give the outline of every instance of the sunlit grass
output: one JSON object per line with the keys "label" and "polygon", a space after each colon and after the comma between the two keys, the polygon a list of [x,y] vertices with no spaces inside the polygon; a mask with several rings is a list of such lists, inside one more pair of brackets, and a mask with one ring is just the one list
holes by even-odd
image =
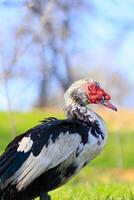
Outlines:
{"label": "sunlit grass", "polygon": [[131,186],[126,184],[118,183],[110,183],[104,184],[100,182],[101,183],[85,184],[79,184],[71,185],[73,184],[68,184],[62,188],[57,190],[50,193],[52,197],[53,200],[62,200],[64,196],[64,199],[67,200],[132,200],[134,199],[133,194],[131,191]]}

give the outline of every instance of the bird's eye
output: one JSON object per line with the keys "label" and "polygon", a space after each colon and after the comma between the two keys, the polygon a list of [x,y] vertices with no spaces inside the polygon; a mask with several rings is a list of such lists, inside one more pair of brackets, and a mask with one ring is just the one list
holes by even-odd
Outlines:
{"label": "bird's eye", "polygon": [[89,85],[88,88],[90,90],[94,89],[93,88],[93,85]]}

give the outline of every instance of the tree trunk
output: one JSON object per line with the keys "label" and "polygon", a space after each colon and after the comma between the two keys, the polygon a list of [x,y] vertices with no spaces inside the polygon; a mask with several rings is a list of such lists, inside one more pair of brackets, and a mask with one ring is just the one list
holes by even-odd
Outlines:
{"label": "tree trunk", "polygon": [[37,103],[36,107],[37,106],[39,108],[41,108],[47,106],[47,90],[48,78],[44,75],[40,83],[39,88],[39,95]]}

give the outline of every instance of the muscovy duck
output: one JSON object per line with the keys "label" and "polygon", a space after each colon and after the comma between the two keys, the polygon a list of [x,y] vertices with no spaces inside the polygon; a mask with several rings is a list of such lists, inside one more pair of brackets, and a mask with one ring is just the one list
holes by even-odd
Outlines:
{"label": "muscovy duck", "polygon": [[32,128],[23,134],[16,137],[7,147],[0,159],[0,200],[32,200],[33,198],[40,197],[40,200],[47,200],[52,198],[48,194],[48,192],[57,188],[64,184],[81,169],[101,152],[105,145],[107,140],[107,131],[104,122],[101,117],[89,108],[89,104],[101,104],[116,111],[118,109],[110,103],[110,95],[103,90],[100,86],[99,83],[93,80],[84,79],[77,81],[71,85],[65,94],[65,107],[66,119],[61,120],[54,118],[49,118],[44,120],[38,125]]}

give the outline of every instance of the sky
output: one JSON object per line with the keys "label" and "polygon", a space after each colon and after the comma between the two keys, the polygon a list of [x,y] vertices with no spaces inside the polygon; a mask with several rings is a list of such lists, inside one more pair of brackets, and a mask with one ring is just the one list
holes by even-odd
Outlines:
{"label": "sky", "polygon": [[[90,20],[89,17],[85,16],[84,15],[85,19],[86,32],[84,28],[81,36],[85,41],[83,47],[84,52],[89,52],[93,54],[95,53],[93,52],[98,52],[98,57],[103,60],[104,56],[105,58],[108,50],[108,54],[111,54],[112,60],[117,64],[112,66],[112,67],[116,67],[118,66],[124,73],[128,75],[132,82],[134,82],[134,77],[133,79],[134,71],[134,58],[133,54],[134,50],[134,11],[133,13],[134,7],[134,3],[133,1],[133,6],[127,5],[127,1],[112,1],[114,2],[118,2],[117,4],[115,3],[111,4],[110,1],[99,1],[95,0],[95,8],[97,8],[97,16],[93,19],[95,20]],[[133,28],[128,31],[121,33],[120,32],[124,24],[124,21],[128,21],[126,24],[128,23],[129,25],[129,21],[133,24]],[[114,40],[118,37],[122,37],[122,42],[116,44]],[[114,22],[110,24],[110,20]],[[90,38],[89,36],[87,33],[90,33]],[[118,3],[120,6],[117,7]],[[113,47],[110,46],[112,43]],[[81,42],[80,40],[80,44],[81,46]]]}
{"label": "sky", "polygon": [[[89,59],[85,59],[90,55],[90,66],[93,65],[94,66],[98,63],[107,63],[108,66],[116,69],[117,68],[121,70],[127,78],[132,84],[134,87],[134,21],[134,1],[130,0],[127,1],[123,0],[116,0],[110,1],[100,0],[94,0],[92,6],[91,13],[86,12],[77,19],[75,23],[78,34],[76,41],[76,47],[78,48],[84,63],[87,68],[89,65]],[[4,0],[0,0],[0,34],[1,32],[0,44],[2,48],[0,48],[0,54],[8,55],[8,51],[13,48],[12,37],[12,33],[15,29],[15,28],[21,21],[27,9],[23,6],[12,6],[3,4]],[[25,86],[18,78],[14,83],[10,89],[9,94],[11,99],[16,96],[13,103],[13,108],[22,110],[26,110],[30,108],[33,103],[33,99],[35,99],[36,95],[34,91],[36,86],[25,82]],[[5,97],[5,92],[4,88],[0,85],[0,110],[7,109],[7,103]],[[134,95],[133,89],[129,97],[126,101],[124,105],[134,107]],[[25,90],[25,94],[21,92],[20,87],[24,92],[24,88],[28,87],[29,84],[29,90]],[[27,96],[27,101],[25,101],[25,97],[26,93],[31,94]],[[116,40],[116,38],[121,38],[121,40]],[[82,26],[80,26],[80,22],[82,22]],[[12,2],[18,2],[17,0]],[[23,101],[23,107],[21,106]]]}

